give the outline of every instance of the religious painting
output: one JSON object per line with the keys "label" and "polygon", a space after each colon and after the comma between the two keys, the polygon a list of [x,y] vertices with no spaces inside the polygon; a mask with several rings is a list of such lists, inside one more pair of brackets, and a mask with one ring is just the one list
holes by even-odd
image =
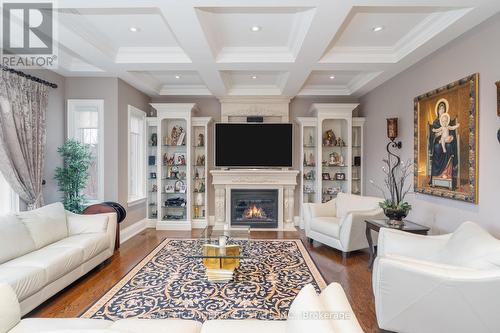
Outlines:
{"label": "religious painting", "polygon": [[415,162],[414,175],[414,188],[415,192],[468,202],[477,204],[478,200],[478,94],[479,74],[474,74],[414,98],[414,118],[415,122],[414,143]]}

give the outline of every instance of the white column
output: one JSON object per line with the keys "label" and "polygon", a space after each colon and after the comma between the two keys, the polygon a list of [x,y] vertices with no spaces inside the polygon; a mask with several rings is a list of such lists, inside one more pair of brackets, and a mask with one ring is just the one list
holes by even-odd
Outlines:
{"label": "white column", "polygon": [[215,189],[215,220],[216,224],[224,224],[225,222],[225,188],[223,187],[216,186]]}

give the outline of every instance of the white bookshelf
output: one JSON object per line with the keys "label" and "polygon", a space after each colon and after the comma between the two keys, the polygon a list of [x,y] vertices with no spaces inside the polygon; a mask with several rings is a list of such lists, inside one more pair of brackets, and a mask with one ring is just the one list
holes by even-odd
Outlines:
{"label": "white bookshelf", "polygon": [[196,105],[191,103],[152,103],[151,106],[157,110],[158,138],[157,161],[157,181],[158,185],[157,198],[157,205],[158,213],[156,227],[160,230],[191,230],[191,225],[192,175],[191,155],[192,133],[191,114],[196,109]]}
{"label": "white bookshelf", "polygon": [[352,183],[351,188],[351,192],[354,194],[364,195],[364,181],[363,183],[364,165],[363,161],[364,151],[363,143],[364,141],[364,130],[365,118],[359,117],[354,117],[352,125],[352,175],[351,179]]}
{"label": "white bookshelf", "polygon": [[[316,152],[317,157],[316,176],[316,202],[326,202],[336,197],[339,192],[351,193],[352,187],[352,128],[353,120],[352,113],[358,104],[331,103],[318,103],[312,105],[311,110],[316,115],[317,125],[317,132],[318,142]],[[326,132],[333,133],[329,140],[325,140]]]}
{"label": "white bookshelf", "polygon": [[191,162],[192,168],[192,190],[191,188],[192,198],[191,212],[192,220],[192,228],[205,228],[208,224],[208,198],[207,194],[208,166],[208,143],[210,142],[208,136],[208,127],[212,120],[212,117],[194,117],[191,119],[192,147],[192,158]]}
{"label": "white bookshelf", "polygon": [[158,219],[157,212],[158,214],[157,196],[158,184],[157,180],[158,148],[158,137],[157,118],[146,117],[147,135],[147,146],[146,148],[148,161],[147,162],[146,180],[147,188],[147,219],[156,221]]}
{"label": "white bookshelf", "polygon": [[317,119],[314,117],[298,117],[297,120],[299,122],[300,130],[300,143],[301,147],[300,152],[301,159],[300,168],[300,218],[299,226],[302,230],[304,227],[304,204],[317,202],[316,197],[316,181],[317,175],[316,171],[317,161],[317,146],[318,142],[317,135]]}

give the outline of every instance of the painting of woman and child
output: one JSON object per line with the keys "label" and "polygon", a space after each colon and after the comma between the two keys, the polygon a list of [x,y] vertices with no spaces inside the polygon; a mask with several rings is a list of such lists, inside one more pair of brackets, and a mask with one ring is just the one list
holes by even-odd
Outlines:
{"label": "painting of woman and child", "polygon": [[415,167],[414,184],[415,192],[433,195],[470,202],[477,203],[477,163],[478,159],[477,152],[478,127],[477,122],[478,105],[477,100],[479,74],[475,74],[447,85],[417,97],[414,101],[415,115]]}

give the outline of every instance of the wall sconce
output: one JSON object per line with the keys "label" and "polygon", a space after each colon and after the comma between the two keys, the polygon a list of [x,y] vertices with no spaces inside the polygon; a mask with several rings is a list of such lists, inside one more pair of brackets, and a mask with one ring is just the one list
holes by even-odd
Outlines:
{"label": "wall sconce", "polygon": [[398,118],[387,118],[387,134],[388,138],[392,141],[388,144],[392,144],[392,147],[400,149],[402,148],[402,142],[400,141],[395,142],[395,140],[398,136]]}

